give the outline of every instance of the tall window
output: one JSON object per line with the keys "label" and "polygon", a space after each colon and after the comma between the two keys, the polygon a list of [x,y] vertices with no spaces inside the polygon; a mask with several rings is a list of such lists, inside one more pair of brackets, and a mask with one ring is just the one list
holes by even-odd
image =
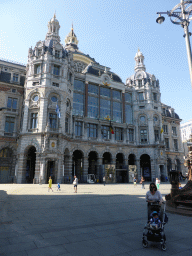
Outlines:
{"label": "tall window", "polygon": [[121,128],[115,128],[115,140],[123,140],[123,129]]}
{"label": "tall window", "polygon": [[69,118],[67,116],[65,119],[65,133],[69,133]]}
{"label": "tall window", "polygon": [[97,118],[99,113],[98,112],[99,108],[98,110],[98,97],[96,97],[88,96],[88,117],[93,118]]}
{"label": "tall window", "polygon": [[7,115],[5,122],[5,135],[9,135],[12,136],[14,131],[14,127],[15,119],[14,117],[8,117]]}
{"label": "tall window", "polygon": [[78,80],[74,80],[74,86],[73,103],[73,113],[74,115],[78,115],[83,116],[84,114],[84,100],[85,86],[83,81]]}
{"label": "tall window", "polygon": [[88,93],[96,95],[98,95],[99,91],[99,87],[97,85],[89,84],[88,85]]}
{"label": "tall window", "polygon": [[9,111],[16,112],[17,108],[17,101],[19,100],[12,98],[9,97],[8,100],[7,104],[7,108]]}
{"label": "tall window", "polygon": [[169,138],[165,138],[165,146],[168,151],[169,148]]}
{"label": "tall window", "polygon": [[122,104],[119,102],[113,102],[113,120],[120,123],[122,122]]}
{"label": "tall window", "polygon": [[59,76],[60,74],[60,67],[56,65],[54,65],[53,74]]}
{"label": "tall window", "polygon": [[35,70],[35,74],[39,74],[41,71],[41,65],[40,64],[36,64],[35,67],[34,72]]}
{"label": "tall window", "polygon": [[177,134],[176,127],[173,126],[172,129],[172,134],[176,136]]}
{"label": "tall window", "polygon": [[167,125],[163,125],[163,131],[164,133],[168,133],[168,126]]}
{"label": "tall window", "polygon": [[128,138],[129,142],[133,142],[134,140],[134,129],[128,129]]}
{"label": "tall window", "polygon": [[56,50],[55,51],[55,57],[58,58],[59,58],[60,54],[60,51]]}
{"label": "tall window", "polygon": [[105,139],[111,139],[111,134],[110,127],[108,126],[102,126],[101,130],[102,138]]}
{"label": "tall window", "polygon": [[19,75],[15,73],[13,75],[13,80],[14,82],[18,82],[19,78]]}
{"label": "tall window", "polygon": [[154,130],[155,142],[159,141],[159,130]]}
{"label": "tall window", "polygon": [[178,151],[178,143],[177,139],[174,139],[174,150],[177,151]]}
{"label": "tall window", "polygon": [[138,93],[139,99],[139,101],[144,101],[144,96],[143,92],[139,92],[141,93]]}
{"label": "tall window", "polygon": [[102,118],[106,118],[107,116],[111,117],[111,101],[106,99],[100,99],[100,117]]}
{"label": "tall window", "polygon": [[147,144],[147,130],[145,129],[141,129],[140,132],[140,137],[141,143],[145,144],[146,142]]}
{"label": "tall window", "polygon": [[30,130],[31,129],[36,129],[37,128],[38,118],[38,113],[31,113]]}
{"label": "tall window", "polygon": [[51,129],[55,130],[57,127],[57,114],[49,113],[49,125]]}
{"label": "tall window", "polygon": [[88,124],[87,127],[87,136],[93,138],[97,138],[97,125],[95,124]]}
{"label": "tall window", "polygon": [[128,104],[125,104],[125,111],[126,123],[131,124],[133,123],[133,115],[132,106]]}
{"label": "tall window", "polygon": [[156,101],[157,101],[157,93],[153,93],[153,100]]}
{"label": "tall window", "polygon": [[82,122],[78,121],[76,121],[75,124],[75,135],[78,136],[82,136]]}
{"label": "tall window", "polygon": [[142,80],[138,80],[138,86],[141,87],[142,87]]}
{"label": "tall window", "polygon": [[73,113],[74,115],[78,115],[83,116],[84,112],[84,95],[82,94],[74,93],[73,96]]}
{"label": "tall window", "polygon": [[130,93],[125,93],[125,102],[130,103],[132,102],[132,94]]}

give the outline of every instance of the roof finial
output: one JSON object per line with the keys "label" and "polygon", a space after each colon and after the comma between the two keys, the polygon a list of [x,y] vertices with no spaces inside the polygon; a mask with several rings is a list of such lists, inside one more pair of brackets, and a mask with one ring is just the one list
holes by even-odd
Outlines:
{"label": "roof finial", "polygon": [[72,28],[71,28],[73,31],[73,20],[72,23]]}
{"label": "roof finial", "polygon": [[56,18],[56,11],[55,9],[54,18]]}

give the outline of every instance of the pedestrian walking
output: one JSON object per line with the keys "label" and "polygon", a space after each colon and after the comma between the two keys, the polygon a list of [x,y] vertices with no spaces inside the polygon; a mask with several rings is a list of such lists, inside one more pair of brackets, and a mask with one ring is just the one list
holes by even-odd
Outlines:
{"label": "pedestrian walking", "polygon": [[105,187],[106,180],[105,176],[103,176],[103,181]]}
{"label": "pedestrian walking", "polygon": [[142,189],[145,189],[144,183],[145,181],[144,177],[142,175],[140,183],[142,185]]}
{"label": "pedestrian walking", "polygon": [[52,184],[52,180],[50,175],[48,183],[49,184],[48,191],[49,193],[50,189],[51,189],[53,193]]}
{"label": "pedestrian walking", "polygon": [[159,191],[160,181],[157,177],[156,180],[156,186]]}
{"label": "pedestrian walking", "polygon": [[75,174],[73,183],[74,187],[74,193],[77,193],[77,191],[78,179]]}
{"label": "pedestrian walking", "polygon": [[135,176],[133,180],[134,187],[137,186],[137,180]]}

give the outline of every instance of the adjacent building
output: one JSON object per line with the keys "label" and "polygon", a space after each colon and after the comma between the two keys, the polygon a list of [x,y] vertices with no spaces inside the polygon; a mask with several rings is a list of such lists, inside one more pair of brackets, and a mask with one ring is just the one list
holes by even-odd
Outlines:
{"label": "adjacent building", "polygon": [[192,120],[188,120],[190,121],[181,124],[181,137],[183,145],[184,150],[184,154],[185,158],[187,157],[188,153],[187,141],[190,139],[190,135],[192,134]]}
{"label": "adjacent building", "polygon": [[[143,176],[148,182],[159,176],[163,182],[171,169],[176,169],[182,171],[183,161],[183,152],[180,133],[180,124],[181,120],[171,107],[161,103],[161,97],[159,80],[153,75],[147,72],[144,62],[144,56],[139,49],[136,54],[134,74],[127,78],[125,85],[119,76],[106,67],[101,65],[88,55],[78,50],[78,42],[73,27],[65,40],[65,47],[60,42],[59,30],[60,26],[55,14],[48,24],[48,30],[45,40],[37,42],[34,48],[29,49],[27,67],[1,61],[1,75],[8,71],[10,79],[4,80],[4,75],[0,76],[0,108],[8,108],[0,111],[0,172],[1,182],[34,183],[47,183],[48,177],[52,176],[54,182],[71,182],[74,175],[78,177],[80,182],[87,182],[87,174],[94,174],[98,182],[102,182],[104,174],[108,182],[116,182],[120,183],[131,182],[135,175],[139,179]],[[7,65],[7,71],[3,70]]]}

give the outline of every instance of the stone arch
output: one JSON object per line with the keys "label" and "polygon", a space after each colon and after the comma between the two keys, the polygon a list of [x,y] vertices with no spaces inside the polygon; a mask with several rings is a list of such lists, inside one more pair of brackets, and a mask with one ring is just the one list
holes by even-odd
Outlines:
{"label": "stone arch", "polygon": [[84,182],[86,178],[85,179],[84,170],[84,152],[80,149],[75,149],[77,150],[73,150],[72,161],[72,178],[75,174],[76,175],[80,182]]}
{"label": "stone arch", "polygon": [[37,88],[33,90],[27,95],[27,96],[26,100],[30,100],[34,93],[35,94],[39,94],[41,98],[42,96],[43,98],[43,93]]}
{"label": "stone arch", "polygon": [[31,145],[33,146],[29,145],[31,146],[27,146],[27,148],[25,150],[25,164],[24,166],[25,170],[24,168],[25,172],[24,174],[25,182],[28,183],[32,183],[34,182],[36,165],[36,155],[37,151],[35,146]]}
{"label": "stone arch", "polygon": [[123,153],[122,152],[118,152],[116,155],[116,169],[123,169],[123,167],[125,164],[125,157]]}
{"label": "stone arch", "polygon": [[107,151],[106,150],[103,154],[103,159],[102,163],[105,164],[111,164],[112,162],[112,156],[111,152]]}
{"label": "stone arch", "polygon": [[134,153],[130,153],[128,157],[128,165],[136,165],[136,157]]}
{"label": "stone arch", "polygon": [[97,151],[93,150],[89,152],[88,157],[88,174],[94,174],[95,176],[95,178],[98,174],[98,155]]}
{"label": "stone arch", "polygon": [[71,177],[70,162],[71,164],[72,154],[71,156],[70,151],[68,147],[66,147],[64,151],[63,161],[64,167],[64,183],[70,183],[71,181]]}
{"label": "stone arch", "polygon": [[56,95],[58,97],[58,101],[62,101],[65,99],[61,96],[63,95],[61,95],[55,90],[49,90],[51,91],[47,91],[45,95],[46,98],[49,99],[51,99],[49,98],[53,95]]}

